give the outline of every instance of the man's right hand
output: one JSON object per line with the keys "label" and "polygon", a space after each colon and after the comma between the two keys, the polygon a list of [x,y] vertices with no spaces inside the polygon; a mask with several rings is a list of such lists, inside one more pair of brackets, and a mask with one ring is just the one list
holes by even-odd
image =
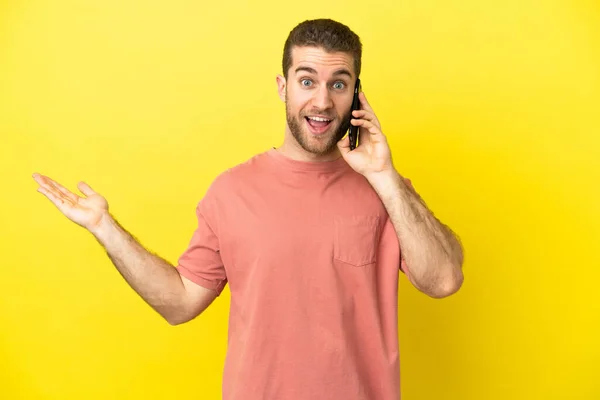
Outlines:
{"label": "man's right hand", "polygon": [[89,185],[84,182],[79,182],[78,189],[87,197],[82,197],[70,191],[55,181],[48,177],[35,172],[32,177],[39,185],[37,190],[48,198],[67,218],[92,232],[100,226],[102,219],[108,216],[108,204],[105,198],[93,190]]}
{"label": "man's right hand", "polygon": [[217,296],[216,292],[199,285],[180,275],[178,270],[164,259],[150,252],[117,222],[109,213],[106,199],[94,191],[84,182],[78,183],[78,188],[86,197],[78,196],[48,177],[37,173],[32,176],[39,185],[38,191],[43,194],[66,216],[72,221],[89,230],[104,247],[113,263],[132,288],[151,306],[170,323],[174,325],[186,322],[203,312]]}

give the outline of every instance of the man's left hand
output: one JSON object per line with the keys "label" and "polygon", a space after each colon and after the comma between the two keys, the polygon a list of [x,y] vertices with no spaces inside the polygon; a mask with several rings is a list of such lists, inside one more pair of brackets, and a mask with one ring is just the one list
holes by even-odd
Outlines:
{"label": "man's left hand", "polygon": [[359,97],[361,108],[353,112],[351,124],[359,127],[359,136],[358,145],[354,150],[350,150],[350,144],[348,135],[338,142],[338,147],[342,155],[348,164],[356,171],[368,178],[378,175],[393,172],[394,168],[391,157],[391,151],[384,134],[382,133],[380,124],[373,110],[369,104],[363,92],[359,92]]}

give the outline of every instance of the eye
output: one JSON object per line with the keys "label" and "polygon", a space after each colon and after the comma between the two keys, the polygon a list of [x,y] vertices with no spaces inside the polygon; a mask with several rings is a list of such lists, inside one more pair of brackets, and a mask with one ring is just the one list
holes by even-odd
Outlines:
{"label": "eye", "polygon": [[301,85],[307,87],[311,85],[312,83],[313,82],[309,79],[302,79],[301,81]]}
{"label": "eye", "polygon": [[345,87],[345,83],[340,81],[339,81],[335,83],[334,84],[333,86],[334,88],[339,90],[344,88]]}

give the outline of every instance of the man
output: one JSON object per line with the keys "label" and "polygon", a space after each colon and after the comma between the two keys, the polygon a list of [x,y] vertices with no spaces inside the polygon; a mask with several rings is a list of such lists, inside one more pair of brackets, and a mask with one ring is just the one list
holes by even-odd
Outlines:
{"label": "man", "polygon": [[[455,235],[430,213],[407,179],[403,178],[392,161],[390,149],[379,122],[364,94],[360,94],[361,109],[350,115],[354,84],[361,68],[362,45],[357,35],[344,25],[329,19],[305,21],[293,29],[284,46],[283,75],[277,77],[278,92],[286,106],[287,124],[282,145],[265,151],[217,176],[196,209],[198,224],[187,250],[180,257],[176,268],[158,256],[150,253],[110,215],[106,199],[82,182],[77,186],[86,197],[77,196],[46,176],[34,174],[40,190],[71,220],[89,230],[105,248],[112,262],[137,293],[172,325],[185,323],[203,312],[228,284],[231,294],[228,349],[223,378],[223,398],[227,400],[332,400],[392,400],[400,397],[397,319],[397,291],[400,270],[418,290],[439,299],[457,291],[462,283],[462,249]],[[345,134],[350,124],[360,127],[360,145],[351,151]]]}

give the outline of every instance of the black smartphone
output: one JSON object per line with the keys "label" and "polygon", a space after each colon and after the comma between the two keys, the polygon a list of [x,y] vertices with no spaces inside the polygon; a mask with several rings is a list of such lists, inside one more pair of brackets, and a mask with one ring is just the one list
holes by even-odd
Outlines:
{"label": "black smartphone", "polygon": [[[350,125],[348,136],[349,136],[350,146],[350,150],[354,150],[358,144],[358,136],[359,128],[358,126]],[[354,95],[351,109],[351,113],[350,118],[353,118],[352,113],[355,109],[356,110],[360,109],[359,93],[360,89],[360,79],[357,77],[354,90]]]}

